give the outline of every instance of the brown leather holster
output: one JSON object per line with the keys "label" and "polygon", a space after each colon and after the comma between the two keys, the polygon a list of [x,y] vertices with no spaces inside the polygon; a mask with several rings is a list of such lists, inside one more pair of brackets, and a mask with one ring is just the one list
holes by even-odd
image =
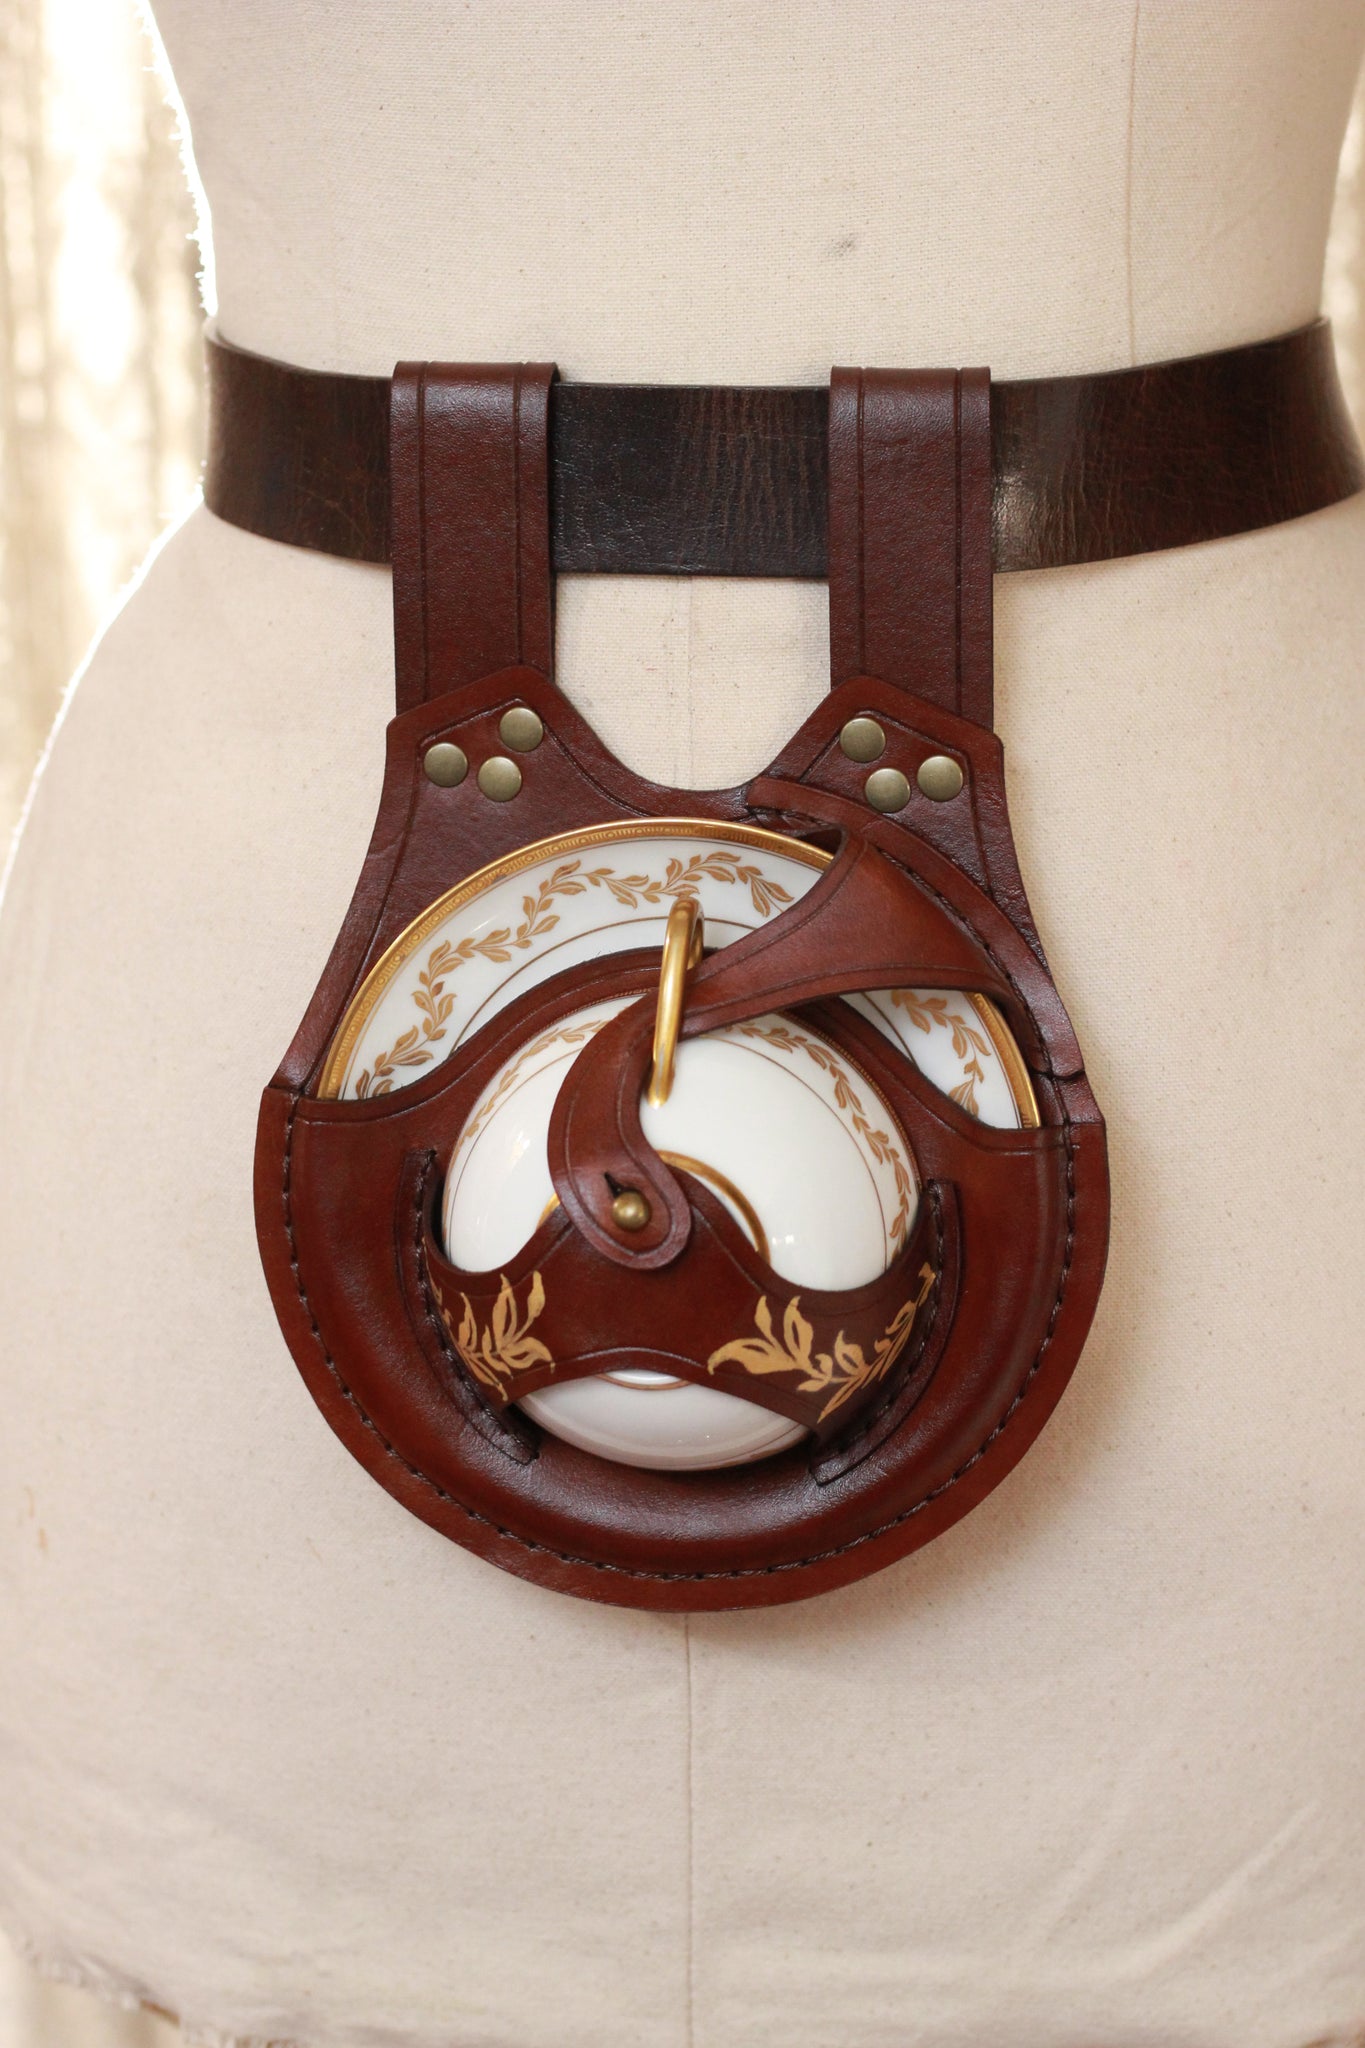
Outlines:
{"label": "brown leather holster", "polygon": [[[547,1586],[619,1604],[680,1610],[758,1605],[801,1597],[858,1578],[926,1542],[974,1506],[1020,1459],[1056,1404],[1082,1347],[1102,1281],[1109,1211],[1103,1125],[1029,911],[1013,847],[992,711],[990,382],[985,372],[835,372],[830,391],[828,538],[833,689],[765,773],[739,789],[701,794],[648,784],[618,763],[555,686],[548,436],[550,368],[408,365],[394,375],[390,449],[397,698],[374,837],[342,931],[295,1041],[261,1102],[255,1196],[263,1262],[284,1333],[317,1403],[353,1454],[410,1510],[481,1556]],[[659,1156],[640,1125],[655,1014],[658,954],[625,954],[580,965],[524,994],[409,1086],[362,1100],[334,1100],[318,1082],[351,998],[395,938],[453,885],[503,855],[563,831],[654,817],[754,823],[821,846],[833,857],[807,896],[698,966],[687,991],[683,1037],[795,1011],[867,1075],[910,1140],[922,1186],[915,1221],[885,1274],[861,1288],[825,1293],[780,1279],[702,1182]],[[516,1257],[494,1273],[459,1270],[445,1254],[440,1223],[444,1171],[474,1104],[511,1053],[575,1009],[608,996],[630,1000],[577,1057],[557,1097],[547,1148],[557,1202]],[[605,1462],[536,1428],[516,1406],[523,1394],[628,1362],[724,1389],[806,1426],[791,1450],[739,1469],[669,1474]],[[998,1006],[1026,1063],[1041,1120],[1035,1129],[989,1128],[936,1088],[841,995],[909,986],[970,992]],[[475,774],[442,788],[422,768],[430,747],[448,741],[476,765],[500,753],[499,722],[515,706],[535,711],[545,728],[514,802],[490,802]],[[878,768],[905,776],[906,802],[890,814],[870,806],[867,773],[839,744],[847,720],[873,718],[887,737]],[[917,781],[929,756],[957,764],[961,794],[937,801]],[[643,1196],[643,1226],[619,1221],[621,1190]]]}

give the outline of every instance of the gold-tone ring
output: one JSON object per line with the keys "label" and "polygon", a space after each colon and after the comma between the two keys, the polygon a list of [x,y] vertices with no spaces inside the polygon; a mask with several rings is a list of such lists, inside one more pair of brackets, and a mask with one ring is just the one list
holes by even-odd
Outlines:
{"label": "gold-tone ring", "polygon": [[653,1063],[646,1097],[651,1106],[660,1106],[668,1100],[673,1086],[675,1062],[688,977],[701,960],[703,948],[703,921],[699,901],[692,895],[678,896],[669,910],[662,953],[653,1043]]}

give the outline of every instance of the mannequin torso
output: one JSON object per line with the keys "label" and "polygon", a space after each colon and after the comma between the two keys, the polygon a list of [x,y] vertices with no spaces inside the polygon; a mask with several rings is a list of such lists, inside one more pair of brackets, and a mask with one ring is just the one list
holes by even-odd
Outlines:
{"label": "mannequin torso", "polygon": [[[262,543],[197,512],[171,541],[95,656],[41,782],[0,929],[5,1148],[6,1531],[0,1539],[0,1913],[43,1958],[239,2035],[342,2044],[850,2043],[1176,2039],[1223,2048],[1291,2048],[1365,2023],[1359,1496],[1360,920],[1344,856],[1361,840],[1361,500],[1288,527],[1167,556],[997,580],[997,699],[1023,871],[1112,1128],[1116,1207],[1112,1277],[1078,1381],[1044,1440],[993,1501],[927,1552],[848,1592],[774,1614],[680,1620],[594,1610],[506,1580],[403,1515],[333,1442],[293,1375],[256,1267],[249,1170],[256,1101],[303,1007],[349,895],[373,812],[392,686],[388,576]],[[222,332],[241,345],[314,366],[382,373],[399,357],[554,358],[569,378],[815,382],[843,362],[987,362],[1000,377],[1103,368],[1271,335],[1313,317],[1340,128],[1365,32],[1360,3],[1071,8],[695,5],[269,6],[165,0],[159,13],[212,209]],[[560,681],[630,766],[684,785],[736,780],[771,755],[827,681],[822,588],[584,577],[561,589]]]}

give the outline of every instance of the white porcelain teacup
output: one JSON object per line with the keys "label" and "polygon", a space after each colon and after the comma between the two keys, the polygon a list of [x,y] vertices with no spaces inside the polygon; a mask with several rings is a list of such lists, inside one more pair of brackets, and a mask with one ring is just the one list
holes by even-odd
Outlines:
{"label": "white porcelain teacup", "polygon": [[[564,833],[508,856],[451,889],[410,924],[366,977],[330,1047],[319,1088],[324,1096],[368,1100],[409,1086],[518,998],[577,964],[623,951],[662,946],[670,910],[684,895],[696,898],[712,950],[767,924],[816,886],[829,853],[759,827],[683,818],[628,821]],[[854,1287],[884,1272],[912,1221],[918,1192],[910,1150],[878,1093],[840,1050],[800,1021],[771,1014],[682,1044],[671,1099],[642,1111],[649,1140],[708,1181],[780,1276],[810,1288]],[[475,1106],[449,1164],[444,1222],[449,1256],[467,1269],[496,1269],[529,1239],[552,1196],[544,1143],[554,1097],[579,1049],[621,1004],[603,1003],[570,1016],[511,1056]],[[797,1440],[800,1427],[727,1393],[645,1372],[618,1372],[540,1390],[523,1403],[544,1427],[607,1458],[681,1471],[754,1460]],[[1004,1022],[986,999],[967,993],[905,988],[857,992],[844,998],[971,1116],[1006,1128],[1037,1120],[1026,1072]]]}
{"label": "white porcelain teacup", "polygon": [[[771,1014],[681,1043],[669,1100],[641,1106],[644,1131],[655,1148],[708,1183],[779,1276],[811,1288],[852,1288],[880,1276],[900,1248],[913,1221],[919,1195],[909,1147],[881,1095],[837,1047],[797,1019]],[[504,1264],[529,1239],[554,1197],[546,1156],[546,1135],[555,1098],[581,1048],[629,999],[621,998],[576,1011],[517,1051],[489,1083],[467,1122],[448,1168],[444,1214],[445,1250],[457,1265],[484,1271]],[[751,1461],[785,1447],[803,1435],[802,1427],[729,1393],[633,1369],[545,1388],[521,1404],[543,1427],[603,1456],[658,1469],[697,1469]]]}

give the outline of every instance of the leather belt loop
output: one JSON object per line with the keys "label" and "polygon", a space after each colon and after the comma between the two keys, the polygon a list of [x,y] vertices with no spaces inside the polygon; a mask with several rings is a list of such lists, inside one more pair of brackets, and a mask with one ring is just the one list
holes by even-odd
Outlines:
{"label": "leather belt loop", "polygon": [[992,473],[989,371],[835,369],[830,388],[828,529],[832,682],[836,685],[858,675],[873,675],[989,728],[992,717]]}
{"label": "leather belt loop", "polygon": [[554,645],[549,495],[549,389],[556,372],[551,364],[496,366],[399,363],[393,376],[389,423],[397,706],[399,712],[505,667],[522,664],[552,677]]}

